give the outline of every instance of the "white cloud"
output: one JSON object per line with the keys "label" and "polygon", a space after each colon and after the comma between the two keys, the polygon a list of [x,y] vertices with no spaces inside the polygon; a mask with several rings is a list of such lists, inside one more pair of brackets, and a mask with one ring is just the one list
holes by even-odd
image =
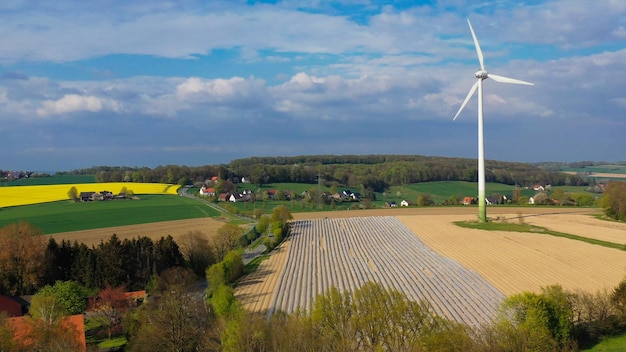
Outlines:
{"label": "white cloud", "polygon": [[42,102],[42,107],[37,110],[37,114],[43,117],[53,115],[61,115],[71,113],[84,111],[91,112],[98,112],[104,110],[109,110],[115,112],[120,112],[120,105],[115,101],[108,99],[101,98],[93,96],[83,96],[75,94],[67,94],[57,100],[47,100]]}

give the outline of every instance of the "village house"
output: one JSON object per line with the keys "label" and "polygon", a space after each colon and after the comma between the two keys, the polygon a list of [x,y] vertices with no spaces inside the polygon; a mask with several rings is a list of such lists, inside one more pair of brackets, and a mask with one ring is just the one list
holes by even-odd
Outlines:
{"label": "village house", "polygon": [[462,203],[464,205],[469,205],[476,204],[476,198],[472,197],[464,197]]}
{"label": "village house", "polygon": [[23,299],[19,297],[8,296],[4,295],[0,295],[0,314],[3,313],[7,315],[5,316],[11,317],[15,317],[22,316],[28,311],[28,307],[29,303]]}
{"label": "village house", "polygon": [[199,194],[202,196],[215,196],[216,193],[214,188],[212,187],[206,187],[206,185],[203,185],[200,189]]}
{"label": "village house", "polygon": [[241,194],[240,194],[235,193],[230,195],[229,200],[231,202],[238,202],[245,201]]}

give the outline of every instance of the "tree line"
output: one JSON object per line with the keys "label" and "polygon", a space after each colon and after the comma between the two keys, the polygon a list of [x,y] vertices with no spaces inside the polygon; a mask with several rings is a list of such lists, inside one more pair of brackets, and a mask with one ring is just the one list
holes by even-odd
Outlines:
{"label": "tree line", "polygon": [[144,236],[128,239],[121,239],[114,233],[108,240],[92,246],[81,243],[45,237],[40,229],[25,222],[19,222],[0,227],[0,294],[13,295],[31,295],[47,285],[52,285],[59,281],[73,281],[90,289],[101,289],[107,286],[118,287],[122,286],[127,290],[142,290],[153,283],[154,278],[165,270],[176,267],[188,268],[199,277],[203,277],[207,267],[221,260],[229,250],[239,247],[242,242],[243,230],[237,226],[227,223],[217,230],[216,234],[206,234],[199,231],[189,232],[181,237],[178,244],[171,236],[164,236],[157,240]]}
{"label": "tree line", "polygon": [[[234,298],[222,301],[222,306],[195,306],[193,299],[187,301],[177,296],[177,290],[172,290],[171,307],[155,304],[142,306],[134,317],[133,330],[128,331],[130,351],[224,351],[228,352],[281,351],[407,351],[494,351],[576,351],[593,345],[604,337],[623,333],[626,329],[626,281],[622,281],[615,288],[594,293],[564,290],[560,285],[545,286],[539,293],[525,292],[511,296],[502,303],[499,315],[487,326],[466,326],[437,315],[427,301],[411,301],[402,292],[370,282],[352,291],[340,292],[337,287],[317,296],[309,310],[291,314],[277,313],[270,316],[247,313]],[[180,319],[179,311],[187,312],[187,319]],[[176,328],[180,334],[170,334]],[[178,324],[170,324],[174,317]],[[195,310],[188,308],[188,302],[193,306]],[[203,311],[198,317],[197,310]],[[160,316],[169,318],[154,319]]]}
{"label": "tree line", "polygon": [[[477,181],[477,167],[475,159],[421,156],[417,155],[314,155],[310,156],[276,157],[254,157],[234,160],[224,165],[210,165],[195,167],[174,165],[160,166],[153,169],[149,168],[109,167],[103,166],[71,171],[77,174],[94,174],[98,182],[156,182],[186,184],[195,184],[204,182],[217,175],[220,179],[237,181],[244,178],[257,185],[272,183],[305,183],[316,184],[320,179],[327,185],[334,184],[349,187],[370,189],[377,192],[382,192],[388,187],[420,182],[441,181]],[[486,181],[514,185],[550,184],[555,186],[566,185],[587,185],[586,181],[577,176],[546,170],[526,163],[486,160]]]}

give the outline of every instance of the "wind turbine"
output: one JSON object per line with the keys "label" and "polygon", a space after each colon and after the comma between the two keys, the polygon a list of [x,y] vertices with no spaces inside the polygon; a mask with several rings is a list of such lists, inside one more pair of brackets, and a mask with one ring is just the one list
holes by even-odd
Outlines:
{"label": "wind turbine", "polygon": [[483,121],[483,81],[488,78],[492,78],[495,82],[528,85],[534,85],[533,83],[488,73],[485,68],[484,64],[483,55],[477,39],[469,19],[467,19],[468,24],[471,32],[476,49],[481,69],[474,74],[477,80],[471,88],[469,92],[455,116],[453,122],[457,118],[472,96],[478,91],[478,190],[479,222],[486,222],[485,178],[484,142]]}

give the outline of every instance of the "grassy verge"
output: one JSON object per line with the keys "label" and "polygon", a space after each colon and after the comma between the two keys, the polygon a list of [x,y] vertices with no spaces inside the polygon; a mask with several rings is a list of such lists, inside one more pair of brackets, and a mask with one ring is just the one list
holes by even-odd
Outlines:
{"label": "grassy verge", "polygon": [[526,224],[495,222],[488,222],[482,223],[474,221],[459,221],[454,223],[460,227],[494,231],[506,231],[528,233],[539,233],[576,240],[591,244],[622,250],[626,250],[626,248],[623,244],[619,244],[585,237],[551,230],[544,227]]}
{"label": "grassy verge", "polygon": [[603,339],[597,344],[591,348],[582,350],[586,352],[621,352],[626,350],[626,334],[619,336],[611,337]]}
{"label": "grassy verge", "polygon": [[103,349],[108,348],[108,349],[121,347],[126,345],[127,341],[125,337],[124,336],[121,336],[117,337],[112,337],[110,340],[108,339],[103,340],[98,343],[97,342],[97,347]]}
{"label": "grassy verge", "polygon": [[127,341],[125,336],[114,336],[109,340],[105,334],[98,334],[102,328],[94,319],[85,319],[85,331],[87,332],[86,341],[88,345],[96,346],[100,349],[105,349],[118,348],[126,345]]}

